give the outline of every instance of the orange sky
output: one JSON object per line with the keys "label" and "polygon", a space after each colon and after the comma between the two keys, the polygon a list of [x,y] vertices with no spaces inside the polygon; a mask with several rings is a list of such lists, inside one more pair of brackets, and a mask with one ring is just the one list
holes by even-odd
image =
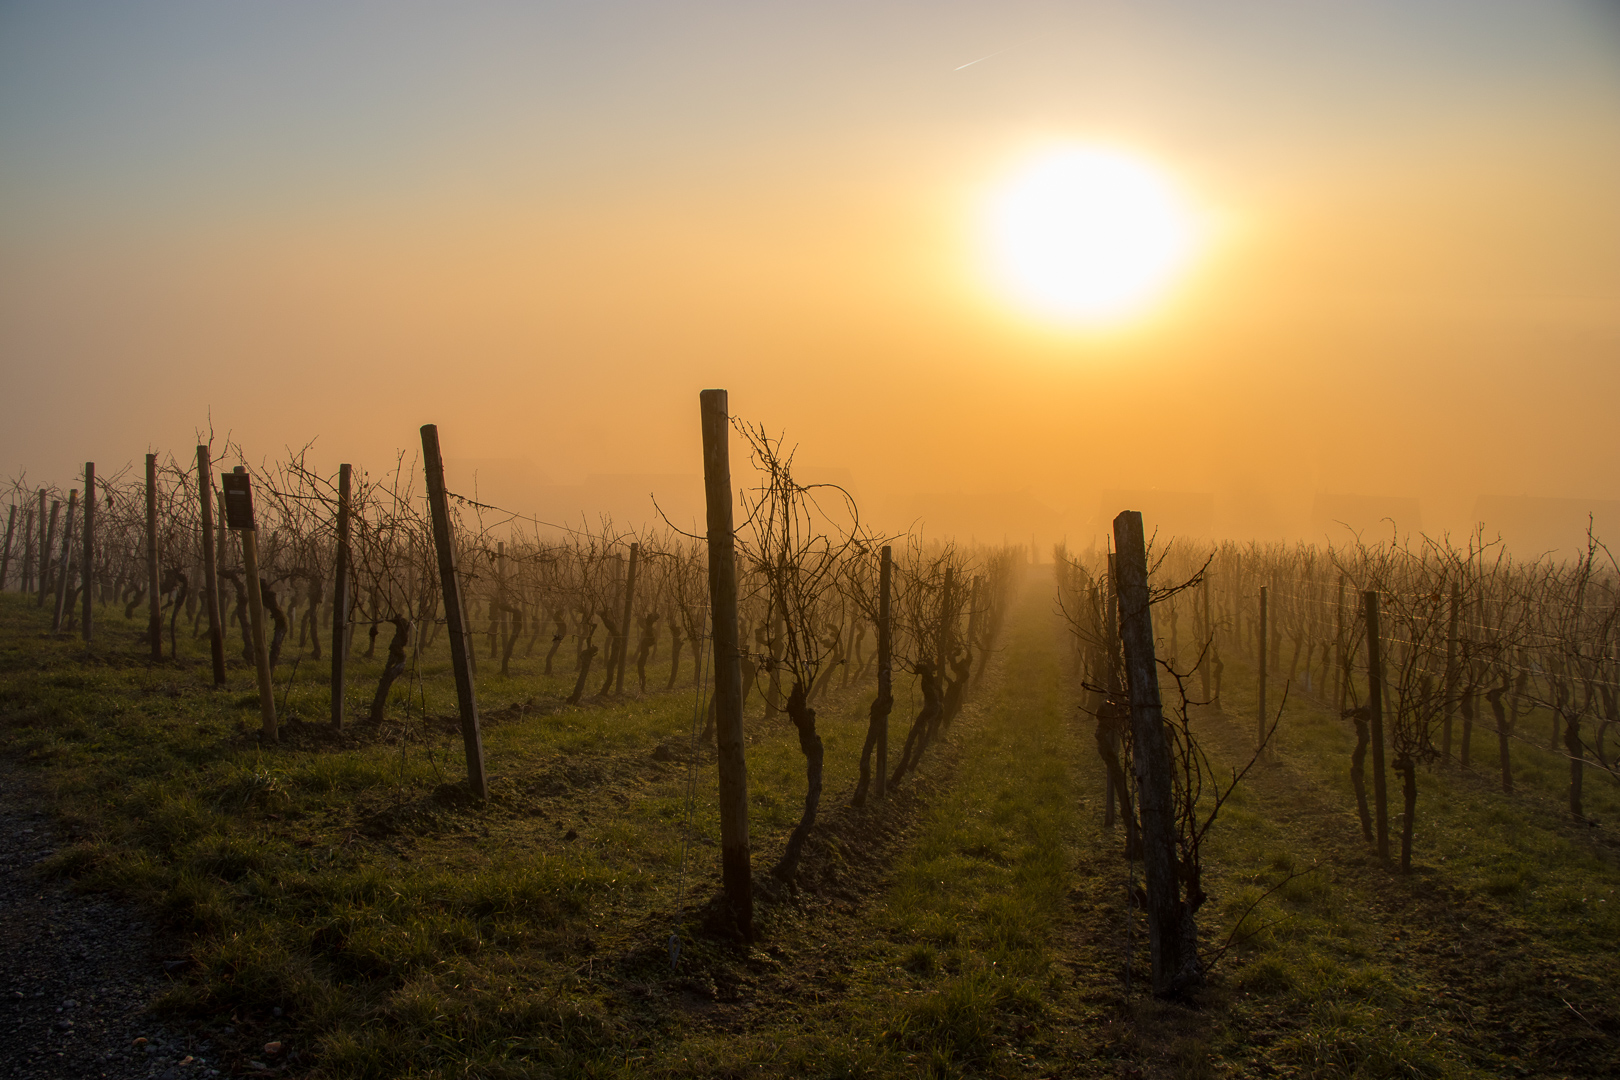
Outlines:
{"label": "orange sky", "polygon": [[[0,8],[0,357],[8,405],[0,446],[6,468],[64,481],[84,459],[117,465],[150,449],[185,449],[208,416],[258,454],[317,437],[321,459],[382,463],[432,420],[452,456],[570,491],[595,474],[697,472],[697,389],[725,385],[738,412],[797,438],[802,462],[848,470],[864,500],[894,518],[923,513],[938,528],[1084,537],[1108,491],[1207,493],[1221,529],[1307,533],[1325,495],[1417,499],[1424,529],[1466,529],[1482,495],[1620,500],[1620,197],[1620,19],[1602,2],[1184,3],[1134,4],[528,5],[7,5]],[[975,222],[988,192],[1030,146],[1049,140],[1106,140],[1157,161],[1223,224],[1198,268],[1152,317],[1108,335],[1045,326],[1011,310],[987,285]]]}

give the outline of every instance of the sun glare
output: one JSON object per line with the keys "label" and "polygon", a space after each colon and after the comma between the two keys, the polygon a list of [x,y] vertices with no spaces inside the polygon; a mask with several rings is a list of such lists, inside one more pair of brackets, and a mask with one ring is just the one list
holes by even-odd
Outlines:
{"label": "sun glare", "polygon": [[1168,291],[1193,256],[1198,238],[1193,215],[1185,200],[1163,173],[1141,160],[1108,148],[1072,145],[1043,153],[1014,174],[994,195],[989,210],[988,232],[996,279],[1013,301],[1044,316],[1086,326],[1114,325],[1142,314]]}

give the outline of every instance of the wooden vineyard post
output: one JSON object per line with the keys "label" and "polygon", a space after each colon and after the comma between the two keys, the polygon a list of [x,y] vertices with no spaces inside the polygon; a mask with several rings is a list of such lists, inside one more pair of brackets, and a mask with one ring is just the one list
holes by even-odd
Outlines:
{"label": "wooden vineyard post", "polygon": [[42,609],[51,586],[50,563],[50,550],[55,544],[56,529],[60,516],[61,504],[59,500],[52,500],[48,527],[44,529],[38,561],[39,575],[36,606]]}
{"label": "wooden vineyard post", "polygon": [[219,587],[219,553],[222,549],[224,531],[216,538],[210,448],[205,445],[197,445],[199,512],[201,526],[204,569],[204,602],[208,621],[213,680],[215,686],[223,686],[226,682],[225,651],[225,631]]}
{"label": "wooden vineyard post", "polygon": [[0,551],[0,591],[3,591],[7,580],[12,556],[12,545],[16,521],[16,506],[14,502],[9,508],[8,512],[3,551]]}
{"label": "wooden vineyard post", "polygon": [[[1117,700],[1117,676],[1120,654],[1119,649],[1116,553],[1109,553],[1107,557],[1107,585],[1105,589],[1105,613],[1104,638],[1107,651],[1108,683],[1109,697]],[[1115,822],[1115,807],[1124,805],[1124,792],[1116,790],[1114,769],[1105,769],[1105,827],[1112,828]],[[1105,734],[1111,759],[1117,757],[1120,733],[1117,728],[1117,715],[1111,712],[1108,718]]]}
{"label": "wooden vineyard post", "polygon": [[729,419],[727,391],[711,388],[700,392],[700,405],[707,517],[707,536],[717,736],[722,854],[723,889],[744,939],[752,940],[751,856],[749,838],[747,775],[742,726],[742,697],[732,492],[729,468]]}
{"label": "wooden vineyard post", "polygon": [[1449,767],[1451,756],[1454,715],[1456,710],[1456,692],[1459,676],[1457,659],[1461,601],[1460,584],[1453,581],[1450,598],[1448,635],[1444,686],[1442,748],[1442,762]]}
{"label": "wooden vineyard post", "polygon": [[506,609],[508,605],[508,594],[506,574],[506,557],[504,541],[498,541],[495,562],[496,571],[495,575],[496,587],[492,623],[495,628],[495,647],[501,659],[500,675],[508,675],[507,644],[512,635],[512,625],[509,613]]}
{"label": "wooden vineyard post", "polygon": [[93,462],[86,462],[84,478],[83,537],[81,560],[81,633],[85,642],[89,643],[93,636],[93,604],[96,497],[95,492],[95,467]]}
{"label": "wooden vineyard post", "polygon": [[630,553],[626,580],[625,599],[622,615],[620,642],[614,691],[617,694],[622,694],[633,617],[634,597],[637,576],[639,556],[639,542],[633,542],[630,546]]}
{"label": "wooden vineyard post", "polygon": [[1266,744],[1267,722],[1268,630],[1268,588],[1261,585],[1259,593],[1259,656],[1257,696],[1258,700],[1257,717],[1257,751],[1263,750]]}
{"label": "wooden vineyard post", "polygon": [[32,504],[26,506],[24,523],[18,551],[19,564],[21,568],[19,585],[19,589],[25,596],[31,592],[32,584],[32,558],[35,512]]}
{"label": "wooden vineyard post", "polygon": [[1155,654],[1143,524],[1140,512],[1123,510],[1114,520],[1121,630],[1127,672],[1133,741],[1132,759],[1137,782],[1154,994],[1163,996],[1180,992],[1200,980],[1194,920],[1180,898],[1172,761],[1162,713]]}
{"label": "wooden vineyard post", "polygon": [[1378,855],[1384,862],[1389,859],[1387,807],[1382,700],[1383,690],[1383,675],[1379,626],[1379,596],[1377,590],[1367,590],[1364,594],[1368,672],[1368,698],[1367,705],[1373,762],[1376,839]]}
{"label": "wooden vineyard post", "polygon": [[345,632],[349,618],[352,465],[340,463],[337,523],[337,547],[334,560],[334,583],[331,648],[331,723],[334,728],[343,728],[346,682],[346,664],[350,637]]}
{"label": "wooden vineyard post", "polygon": [[1213,625],[1211,620],[1209,579],[1207,573],[1201,582],[1200,595],[1203,635],[1204,639],[1203,648],[1204,655],[1200,664],[1202,698],[1206,703],[1212,700],[1211,687],[1211,669],[1215,652],[1214,643]]}
{"label": "wooden vineyard post", "polygon": [[256,527],[253,512],[250,476],[244,466],[236,466],[232,473],[222,475],[223,493],[228,527],[240,535],[250,619],[252,644],[260,703],[263,739],[272,743],[278,742],[278,729],[264,621],[264,609],[257,562]]}
{"label": "wooden vineyard post", "polygon": [[59,563],[56,579],[56,592],[52,626],[52,634],[60,633],[66,605],[74,523],[78,502],[78,490],[70,490],[66,518],[64,525]]}
{"label": "wooden vineyard post", "polygon": [[[881,549],[880,586],[877,633],[878,668],[877,673],[879,701],[892,699],[892,622],[891,603],[892,581],[892,546],[886,545]],[[877,798],[882,799],[886,796],[888,736],[888,709],[882,711],[877,734],[875,792]]]}
{"label": "wooden vineyard post", "polygon": [[436,425],[428,424],[421,427],[426,478],[441,585],[467,763],[469,788],[478,800],[487,800],[488,792],[472,668],[470,662],[471,642],[468,636],[461,590],[457,576],[453,534],[449,513],[441,452]]}
{"label": "wooden vineyard post", "polygon": [[162,660],[161,605],[159,572],[157,514],[157,454],[146,454],[146,563],[148,594],[148,630],[151,648],[151,660]]}
{"label": "wooden vineyard post", "polygon": [[1347,664],[1344,622],[1344,602],[1345,580],[1342,572],[1339,576],[1336,605],[1335,663],[1336,667],[1336,696],[1338,713],[1343,714],[1347,693],[1346,678]]}
{"label": "wooden vineyard post", "polygon": [[45,571],[44,566],[48,544],[47,517],[46,513],[47,493],[43,488],[38,491],[38,508],[36,516],[37,530],[37,540],[34,559],[29,560],[28,565],[32,574],[29,583],[25,588],[29,591],[37,589],[43,592]]}

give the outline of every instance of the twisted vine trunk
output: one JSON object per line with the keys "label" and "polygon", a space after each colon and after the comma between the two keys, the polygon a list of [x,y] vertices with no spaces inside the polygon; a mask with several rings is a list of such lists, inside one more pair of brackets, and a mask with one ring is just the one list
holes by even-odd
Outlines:
{"label": "twisted vine trunk", "polygon": [[544,674],[551,675],[554,658],[567,636],[568,628],[565,613],[559,610],[552,614],[554,632],[551,645],[545,657]]}
{"label": "twisted vine trunk", "polygon": [[968,680],[972,670],[972,655],[968,650],[961,650],[950,661],[951,674],[942,697],[940,727],[948,727],[961,710]]}
{"label": "twisted vine trunk", "polygon": [[646,694],[646,667],[651,656],[655,653],[657,642],[656,624],[660,617],[660,613],[655,611],[643,616],[640,621],[641,626],[636,659],[639,693]]}
{"label": "twisted vine trunk", "polygon": [[941,710],[940,693],[937,674],[932,664],[922,660],[917,666],[924,698],[924,703],[910,729],[899,761],[889,780],[891,786],[899,781],[907,771],[915,768],[920,761],[922,750],[927,740],[927,734],[939,717]]}
{"label": "twisted vine trunk", "polygon": [[1108,789],[1106,794],[1105,827],[1113,827],[1116,804],[1126,827],[1126,856],[1129,860],[1141,857],[1141,839],[1130,793],[1130,788],[1119,753],[1119,731],[1129,718],[1128,709],[1116,704],[1105,703],[1099,710],[1095,734],[1100,758],[1104,763]]}
{"label": "twisted vine trunk", "polygon": [[815,821],[821,795],[824,749],[815,727],[816,713],[807,703],[807,692],[801,680],[795,678],[786,705],[787,715],[798,731],[801,752],[805,756],[807,784],[803,815],[790,837],[781,860],[773,870],[773,875],[786,882],[794,881],[806,840]]}
{"label": "twisted vine trunk", "polygon": [[1510,794],[1514,791],[1511,773],[1509,739],[1511,731],[1502,697],[1509,687],[1509,682],[1505,679],[1502,686],[1493,688],[1487,692],[1486,697],[1495,718],[1498,737],[1502,790]]}
{"label": "twisted vine trunk", "polygon": [[615,621],[609,614],[603,614],[600,620],[609,633],[608,648],[606,659],[606,677],[597,694],[598,698],[605,696],[612,690],[620,651],[624,644],[624,635]]}
{"label": "twisted vine trunk", "polygon": [[869,711],[869,726],[860,761],[858,783],[851,804],[858,807],[864,806],[871,777],[871,759],[881,733],[885,730],[887,721],[893,705],[893,697],[886,689],[872,702]]}
{"label": "twisted vine trunk", "polygon": [[497,611],[511,617],[503,633],[500,674],[504,676],[508,674],[510,660],[524,629],[524,614],[521,608],[504,602],[498,602]]}
{"label": "twisted vine trunk", "polygon": [[1415,823],[1415,809],[1417,798],[1417,788],[1415,776],[1415,761],[1411,756],[1402,754],[1397,757],[1393,768],[1403,776],[1403,817],[1401,835],[1401,851],[1400,868],[1402,873],[1409,873],[1411,869],[1411,852],[1412,840]]}
{"label": "twisted vine trunk", "polygon": [[178,590],[171,605],[169,632],[171,659],[177,659],[177,622],[186,601],[191,595],[188,576],[178,571],[172,571],[174,580],[173,588]]}
{"label": "twisted vine trunk", "polygon": [[411,628],[411,621],[403,616],[396,616],[390,621],[395,629],[387,648],[386,660],[371,707],[370,720],[373,724],[381,723],[392,685],[405,670],[406,662],[406,649]]}
{"label": "twisted vine trunk", "polygon": [[592,662],[599,650],[596,645],[588,645],[579,655],[579,661],[578,674],[574,688],[570,696],[567,700],[570,705],[577,705],[581,702],[589,675]]}
{"label": "twisted vine trunk", "polygon": [[1564,743],[1569,762],[1570,772],[1569,801],[1570,813],[1577,819],[1584,820],[1582,796],[1584,759],[1580,727],[1580,714],[1572,710],[1564,714]]}
{"label": "twisted vine trunk", "polygon": [[261,594],[265,608],[271,615],[275,624],[269,652],[269,665],[272,670],[278,665],[280,650],[288,632],[289,624],[285,612],[278,604],[276,594],[261,577]]}
{"label": "twisted vine trunk", "polygon": [[1365,781],[1365,762],[1370,742],[1369,726],[1364,710],[1358,709],[1351,712],[1357,736],[1357,743],[1351,757],[1350,778],[1357,802],[1358,812],[1365,840],[1370,843],[1374,841],[1373,827]]}
{"label": "twisted vine trunk", "polygon": [[671,641],[671,660],[668,681],[665,689],[671,691],[674,687],[678,676],[680,665],[680,659],[684,641],[682,630],[679,620],[672,614],[669,622]]}

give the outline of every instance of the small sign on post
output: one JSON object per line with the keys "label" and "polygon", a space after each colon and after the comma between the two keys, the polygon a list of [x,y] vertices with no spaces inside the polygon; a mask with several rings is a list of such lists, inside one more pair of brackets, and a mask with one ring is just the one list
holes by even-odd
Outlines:
{"label": "small sign on post", "polygon": [[221,475],[227,523],[228,528],[234,530],[255,530],[250,475],[239,465],[233,472]]}
{"label": "small sign on post", "polygon": [[250,476],[244,466],[236,466],[233,472],[221,475],[227,527],[240,533],[252,628],[253,647],[259,692],[264,738],[272,743],[278,741],[278,730],[264,622],[264,611],[258,568]]}

